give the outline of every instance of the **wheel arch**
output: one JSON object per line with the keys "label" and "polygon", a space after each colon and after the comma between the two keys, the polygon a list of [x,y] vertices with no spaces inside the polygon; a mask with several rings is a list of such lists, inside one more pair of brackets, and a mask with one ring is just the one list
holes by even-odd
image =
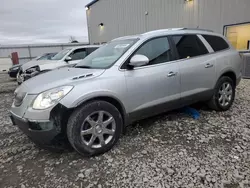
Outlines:
{"label": "wheel arch", "polygon": [[126,110],[123,104],[120,100],[113,96],[107,95],[100,95],[102,96],[97,96],[86,99],[78,103],[75,107],[76,108],[77,108],[83,105],[92,101],[96,101],[99,100],[108,102],[115,106],[121,114],[122,116],[123,121],[124,125],[127,125],[128,123],[128,117],[126,111]]}
{"label": "wheel arch", "polygon": [[237,78],[235,72],[231,70],[229,70],[224,72],[223,72],[219,78],[219,79],[224,76],[226,76],[232,79],[234,84],[234,86],[236,86]]}

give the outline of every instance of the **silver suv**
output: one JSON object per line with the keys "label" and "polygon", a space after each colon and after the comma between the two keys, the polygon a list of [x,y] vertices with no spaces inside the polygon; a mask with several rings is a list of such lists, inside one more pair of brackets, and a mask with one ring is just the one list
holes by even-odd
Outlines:
{"label": "silver suv", "polygon": [[15,92],[15,98],[10,111],[12,122],[16,125],[36,143],[42,146],[58,146],[65,137],[77,152],[86,156],[91,156],[103,153],[111,149],[117,142],[123,132],[125,126],[139,120],[161,113],[195,103],[199,101],[205,101],[213,109],[219,111],[228,110],[232,105],[235,95],[235,89],[241,79],[241,71],[242,63],[239,53],[233,49],[223,36],[209,31],[190,29],[167,29],[145,33],[140,35],[123,37],[111,41],[88,56],[74,67],[55,70],[35,77],[22,84]]}

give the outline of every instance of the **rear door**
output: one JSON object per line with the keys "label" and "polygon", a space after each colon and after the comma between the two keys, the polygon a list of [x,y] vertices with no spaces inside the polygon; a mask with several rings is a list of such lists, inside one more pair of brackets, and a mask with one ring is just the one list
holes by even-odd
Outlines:
{"label": "rear door", "polygon": [[215,67],[215,58],[209,54],[209,51],[198,36],[194,34],[189,34],[187,35],[180,35],[172,36],[173,42],[175,46],[179,61],[178,60],[178,65],[180,69],[181,81],[181,97],[183,104],[188,104],[209,98],[212,92],[214,85],[216,76]]}

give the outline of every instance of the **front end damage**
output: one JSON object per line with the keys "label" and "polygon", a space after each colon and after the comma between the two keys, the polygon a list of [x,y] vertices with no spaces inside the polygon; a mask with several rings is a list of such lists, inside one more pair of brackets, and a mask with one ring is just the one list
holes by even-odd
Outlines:
{"label": "front end damage", "polygon": [[50,114],[50,119],[47,121],[35,120],[31,120],[19,117],[15,114],[11,112],[11,119],[14,125],[17,125],[21,131],[25,133],[34,143],[42,148],[47,149],[49,149],[55,151],[67,149],[71,148],[67,138],[66,130],[68,119],[72,111],[68,109],[60,104],[58,104],[58,105],[54,107]]}
{"label": "front end damage", "polygon": [[17,81],[18,83],[22,83],[27,80],[40,74],[45,72],[47,71],[41,71],[39,67],[40,66],[37,66],[30,68],[24,71],[21,68],[18,74],[17,75]]}
{"label": "front end damage", "polygon": [[39,66],[34,67],[30,68],[23,72],[23,76],[24,80],[25,81],[33,77],[38,75],[38,73],[39,75],[41,71],[40,70]]}

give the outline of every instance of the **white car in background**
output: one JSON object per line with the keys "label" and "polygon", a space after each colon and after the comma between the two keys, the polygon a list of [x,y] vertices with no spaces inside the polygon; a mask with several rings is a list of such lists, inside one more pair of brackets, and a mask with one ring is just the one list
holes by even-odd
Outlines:
{"label": "white car in background", "polygon": [[67,48],[61,51],[57,54],[50,60],[33,61],[26,63],[21,66],[20,70],[17,75],[17,81],[19,85],[30,78],[31,78],[37,75],[60,67],[70,66],[68,67],[73,66],[79,62],[83,59],[88,55],[100,47],[96,45],[90,45],[88,46],[83,46],[79,47]]}

